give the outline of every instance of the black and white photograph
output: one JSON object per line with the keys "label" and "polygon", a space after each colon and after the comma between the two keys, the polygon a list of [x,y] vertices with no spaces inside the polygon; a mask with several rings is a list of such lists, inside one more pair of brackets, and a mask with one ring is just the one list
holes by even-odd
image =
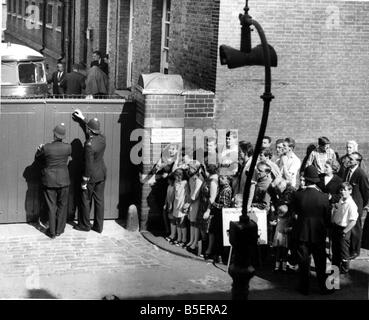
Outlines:
{"label": "black and white photograph", "polygon": [[369,0],[2,0],[0,139],[0,300],[121,300],[138,319],[188,318],[197,317],[230,319],[234,314],[233,303],[252,300],[369,300],[369,70]]}

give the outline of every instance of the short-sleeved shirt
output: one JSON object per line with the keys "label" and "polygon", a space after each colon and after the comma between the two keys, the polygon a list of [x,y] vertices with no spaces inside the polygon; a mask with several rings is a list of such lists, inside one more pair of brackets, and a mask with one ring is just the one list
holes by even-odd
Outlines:
{"label": "short-sleeved shirt", "polygon": [[356,221],[358,218],[358,210],[357,206],[352,198],[353,197],[350,197],[344,201],[341,199],[336,205],[333,210],[332,218],[332,222],[342,227],[346,227],[348,225],[350,221]]}

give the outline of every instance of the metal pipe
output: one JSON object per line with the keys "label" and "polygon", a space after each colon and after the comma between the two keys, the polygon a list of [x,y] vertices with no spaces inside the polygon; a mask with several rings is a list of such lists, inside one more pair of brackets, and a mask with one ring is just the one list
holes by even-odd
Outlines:
{"label": "metal pipe", "polygon": [[252,19],[246,19],[246,24],[254,25],[258,32],[262,44],[264,56],[265,66],[265,87],[264,94],[260,97],[264,100],[264,104],[262,118],[258,136],[252,160],[247,177],[243,197],[242,217],[247,217],[247,208],[251,185],[251,181],[259,154],[261,150],[262,141],[265,133],[269,114],[270,102],[274,97],[271,93],[271,78],[270,53],[268,44],[266,38],[265,34],[260,24],[256,21]]}
{"label": "metal pipe", "polygon": [[42,19],[42,48],[40,49],[40,53],[43,54],[44,54],[43,52],[46,48],[46,18],[47,0],[43,0],[43,4]]}

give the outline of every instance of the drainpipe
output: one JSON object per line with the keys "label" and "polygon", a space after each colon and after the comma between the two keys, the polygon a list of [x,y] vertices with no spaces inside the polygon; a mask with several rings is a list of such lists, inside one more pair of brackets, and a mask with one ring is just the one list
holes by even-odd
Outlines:
{"label": "drainpipe", "polygon": [[43,0],[43,4],[42,19],[43,23],[42,24],[42,49],[41,47],[40,52],[43,56],[44,53],[42,52],[45,50],[46,46],[46,12],[47,0]]}
{"label": "drainpipe", "polygon": [[66,46],[65,44],[66,50],[66,62],[67,70],[71,72],[72,54],[72,50],[71,52],[72,44],[72,1],[70,0],[65,0],[65,13],[67,16],[66,22],[67,21],[65,28],[66,28],[66,32],[65,32],[67,36],[65,40],[66,42]]}
{"label": "drainpipe", "polygon": [[61,36],[61,52],[59,60],[58,58],[58,63],[63,61],[62,60],[65,58],[65,45],[64,40],[65,42],[65,2],[66,1],[62,0],[62,15]]}

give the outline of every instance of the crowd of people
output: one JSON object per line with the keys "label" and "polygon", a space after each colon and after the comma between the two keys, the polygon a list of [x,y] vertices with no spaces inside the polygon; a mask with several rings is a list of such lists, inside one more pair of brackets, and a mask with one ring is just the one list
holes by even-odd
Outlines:
{"label": "crowd of people", "polygon": [[65,72],[63,63],[59,62],[57,65],[57,69],[48,80],[48,83],[52,85],[53,96],[59,98],[80,98],[84,96],[87,98],[105,98],[109,93],[109,80],[108,75],[109,71],[108,62],[109,56],[98,51],[93,51],[92,60],[90,67],[86,72],[85,64],[72,64],[72,71],[68,73]]}
{"label": "crowd of people", "polygon": [[[309,290],[310,257],[313,256],[320,288],[325,293],[326,265],[327,256],[343,275],[349,272],[351,261],[360,255],[361,244],[369,245],[369,234],[362,235],[368,209],[369,193],[369,182],[356,141],[348,141],[346,145],[346,154],[340,157],[331,147],[328,137],[319,137],[317,145],[312,144],[308,146],[305,158],[301,161],[294,151],[295,141],[291,138],[277,139],[273,148],[271,138],[266,136],[263,140],[262,149],[258,157],[252,178],[248,201],[245,205],[249,214],[257,208],[267,216],[267,251],[274,259],[273,270],[277,272],[300,272],[300,292],[307,294]],[[234,207],[239,208],[243,207],[243,197],[246,181],[254,154],[254,147],[250,142],[238,141],[236,132],[229,131],[226,135],[226,144],[222,150],[218,150],[216,138],[209,138],[202,162],[196,156],[196,152],[190,155],[173,143],[167,149],[167,156],[163,156],[155,166],[153,171],[155,179],[151,183],[154,191],[156,185],[161,185],[165,192],[156,193],[156,201],[163,210],[163,217],[167,231],[166,240],[173,245],[181,247],[207,260],[211,259],[217,263],[222,257],[223,263],[227,263],[227,248],[223,247],[222,209]]]}

